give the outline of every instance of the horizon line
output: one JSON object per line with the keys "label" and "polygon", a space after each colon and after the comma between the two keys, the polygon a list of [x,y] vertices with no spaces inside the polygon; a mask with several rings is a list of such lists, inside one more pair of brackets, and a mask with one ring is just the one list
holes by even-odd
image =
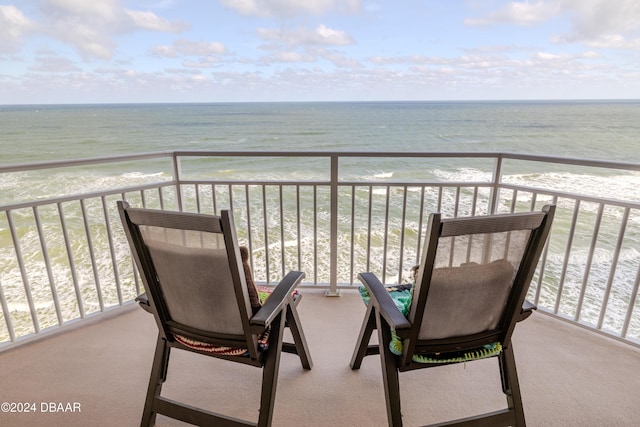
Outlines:
{"label": "horizon line", "polygon": [[390,103],[496,103],[524,103],[547,102],[551,103],[556,102],[640,102],[640,98],[534,98],[530,99],[472,99],[464,100],[460,99],[416,100],[405,100],[401,99],[395,100],[292,100],[286,101],[282,100],[276,101],[169,101],[125,102],[76,102],[24,103],[0,104],[0,107],[54,106],[77,106],[110,105],[194,105],[199,104],[204,105],[227,104],[338,104],[357,103],[361,104]]}

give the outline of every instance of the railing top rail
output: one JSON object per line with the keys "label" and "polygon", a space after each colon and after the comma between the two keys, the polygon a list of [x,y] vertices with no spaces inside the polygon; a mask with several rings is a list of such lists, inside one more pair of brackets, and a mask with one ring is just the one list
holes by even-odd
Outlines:
{"label": "railing top rail", "polygon": [[581,166],[629,170],[640,171],[640,164],[636,163],[604,160],[550,156],[544,156],[527,154],[509,153],[501,153],[500,157],[508,159],[552,163],[577,165]]}
{"label": "railing top rail", "polygon": [[636,163],[605,160],[550,156],[504,152],[467,152],[451,151],[433,152],[429,151],[421,152],[395,151],[281,151],[177,151],[172,152],[175,157],[200,156],[211,156],[230,157],[237,156],[270,157],[278,156],[289,157],[385,157],[405,158],[409,157],[432,158],[497,158],[564,164],[619,169],[636,170],[640,171],[640,164]]}
{"label": "railing top rail", "polygon": [[438,158],[479,158],[508,159],[561,164],[567,164],[592,167],[640,171],[640,164],[636,163],[604,160],[549,156],[503,152],[428,152],[366,151],[357,152],[351,151],[247,151],[176,150],[160,152],[140,153],[100,157],[8,165],[0,166],[0,173],[18,172],[36,170],[121,162],[160,158],[193,157],[325,157],[349,157]]}
{"label": "railing top rail", "polygon": [[124,194],[128,192],[155,189],[175,185],[175,181],[160,181],[152,183],[118,188],[113,188],[101,191],[95,191],[83,193],[76,193],[58,197],[52,197],[35,200],[31,200],[7,204],[0,204],[0,212],[44,206],[52,204],[71,202],[109,196],[119,194]]}
{"label": "railing top rail", "polygon": [[91,165],[97,164],[112,163],[140,160],[145,160],[164,157],[169,158],[173,157],[173,152],[170,151],[166,152],[157,152],[129,154],[88,158],[73,159],[53,161],[28,163],[0,166],[0,173],[20,172],[36,170],[61,168],[68,167]]}

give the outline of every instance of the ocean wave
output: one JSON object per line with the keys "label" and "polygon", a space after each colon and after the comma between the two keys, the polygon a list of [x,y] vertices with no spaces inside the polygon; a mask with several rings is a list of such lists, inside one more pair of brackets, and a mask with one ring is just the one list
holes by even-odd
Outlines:
{"label": "ocean wave", "polygon": [[147,178],[163,176],[164,175],[162,172],[152,173],[147,173],[136,171],[138,172],[130,172],[124,173],[122,174],[122,178],[138,180],[136,179],[143,179]]}
{"label": "ocean wave", "polygon": [[516,185],[552,189],[555,191],[563,191],[572,194],[579,194],[595,196],[601,196],[609,194],[615,194],[616,199],[632,201],[636,201],[640,200],[640,173],[634,172],[605,176],[590,175],[582,173],[560,172],[549,172],[545,173],[512,174],[503,176],[503,182]]}
{"label": "ocean wave", "polygon": [[382,179],[383,178],[389,178],[393,177],[394,173],[392,172],[384,172],[382,173],[374,174],[373,177]]}
{"label": "ocean wave", "polygon": [[490,182],[493,178],[492,172],[487,171],[475,168],[459,168],[455,169],[435,169],[431,172],[440,180],[446,182]]}

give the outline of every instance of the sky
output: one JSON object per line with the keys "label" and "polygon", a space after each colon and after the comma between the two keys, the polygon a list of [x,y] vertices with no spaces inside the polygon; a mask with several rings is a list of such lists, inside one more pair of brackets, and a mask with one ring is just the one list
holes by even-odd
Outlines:
{"label": "sky", "polygon": [[604,99],[640,99],[640,0],[542,0],[520,1],[482,0],[16,0],[0,0],[0,104],[195,102],[455,100]]}

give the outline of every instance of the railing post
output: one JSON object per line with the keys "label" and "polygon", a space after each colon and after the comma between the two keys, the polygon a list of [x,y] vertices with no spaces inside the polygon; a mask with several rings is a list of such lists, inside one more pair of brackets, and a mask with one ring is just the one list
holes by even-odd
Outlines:
{"label": "railing post", "polygon": [[340,292],[337,288],[337,273],[338,251],[338,161],[339,157],[335,154],[331,154],[330,189],[330,269],[329,288],[325,293],[326,296],[339,296]]}
{"label": "railing post", "polygon": [[502,166],[503,158],[501,154],[497,154],[493,175],[493,184],[490,197],[490,210],[489,214],[494,214],[498,211],[499,197],[499,188],[501,183],[502,177]]}
{"label": "railing post", "polygon": [[179,160],[178,162],[178,157],[174,151],[172,157],[173,174],[176,190],[176,199],[179,211],[182,212],[183,210],[182,194],[181,185],[181,168]]}

